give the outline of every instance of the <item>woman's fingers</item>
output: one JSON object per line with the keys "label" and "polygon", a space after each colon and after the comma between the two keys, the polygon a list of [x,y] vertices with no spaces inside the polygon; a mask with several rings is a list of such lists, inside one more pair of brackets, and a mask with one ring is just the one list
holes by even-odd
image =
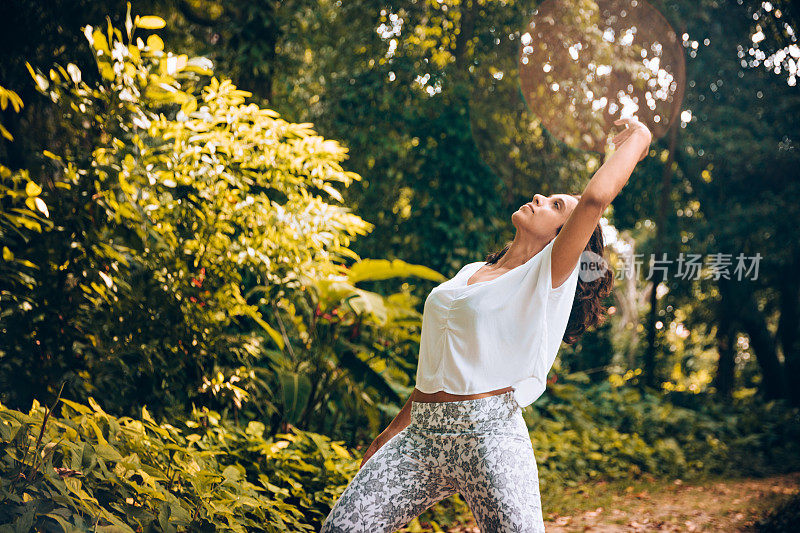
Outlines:
{"label": "woman's fingers", "polygon": [[639,121],[637,117],[633,116],[634,117],[622,117],[614,121],[614,125],[625,125],[625,129],[619,133],[612,139],[615,144],[625,141],[634,131],[640,130],[649,133],[650,131],[645,124]]}
{"label": "woman's fingers", "polygon": [[624,124],[626,128],[622,130],[622,131],[615,135],[612,142],[615,144],[622,142],[631,134],[632,130],[632,120],[629,118],[620,118],[614,121],[614,125],[618,126]]}
{"label": "woman's fingers", "polygon": [[631,134],[630,130],[627,129],[623,131],[614,136],[612,140],[612,143],[616,145],[621,143],[625,141],[630,135]]}
{"label": "woman's fingers", "polygon": [[[614,121],[613,124],[618,126],[624,124],[626,128],[612,138],[612,143],[616,146],[624,142],[632,135],[635,130],[642,130],[650,134],[650,132],[646,125],[641,122],[635,116],[631,117],[622,117]],[[643,160],[649,154],[649,144],[643,151],[640,156],[639,161]]]}

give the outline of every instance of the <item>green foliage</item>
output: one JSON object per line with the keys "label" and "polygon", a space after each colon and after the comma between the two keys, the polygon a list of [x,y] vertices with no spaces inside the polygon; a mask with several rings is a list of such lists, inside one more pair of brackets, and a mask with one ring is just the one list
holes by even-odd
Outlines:
{"label": "green foliage", "polygon": [[[5,111],[9,106],[15,108],[13,109],[18,113],[23,106],[23,102],[17,93],[0,86],[0,110]],[[13,135],[0,123],[0,135],[10,141],[13,141]]]}
{"label": "green foliage", "polygon": [[698,395],[692,406],[682,407],[668,395],[661,395],[627,386],[615,387],[609,381],[588,386],[585,374],[577,373],[549,385],[547,394],[537,401],[526,416],[539,466],[540,478],[547,483],[573,485],[582,480],[596,478],[618,479],[647,474],[658,476],[691,478],[706,474],[761,475],[800,468],[800,411],[778,402],[761,402],[750,399],[725,406],[708,397]]}
{"label": "green foliage", "polygon": [[[145,408],[137,418],[110,416],[91,398],[88,406],[64,399],[59,417],[35,403],[28,414],[0,407],[0,524],[61,524],[64,531],[94,526],[125,526],[146,531],[202,530],[213,527],[232,530],[315,531],[358,468],[358,455],[321,435],[296,429],[270,436],[266,424],[255,420],[238,425],[208,408],[195,409],[185,423],[157,423]],[[779,403],[685,408],[670,403],[668,398],[606,383],[587,386],[572,378],[549,386],[551,392],[526,413],[544,491],[596,478],[617,479],[649,475],[689,478],[709,473],[748,476],[799,468],[800,414]],[[469,511],[460,498],[451,498],[421,515],[408,531],[418,531],[422,523],[444,526],[462,518]]]}
{"label": "green foliage", "polygon": [[0,251],[2,258],[0,267],[0,324],[4,315],[31,308],[31,303],[25,294],[36,284],[35,277],[38,266],[23,255],[15,252],[35,240],[43,230],[51,228],[53,224],[48,218],[49,212],[46,204],[40,195],[43,189],[30,178],[29,172],[25,170],[14,172],[0,164]]}
{"label": "green foliage", "polygon": [[266,437],[264,424],[252,420],[244,429],[224,421],[218,413],[205,409],[195,410],[185,424],[157,423],[144,408],[139,419],[109,415],[91,398],[88,406],[65,400],[58,418],[36,402],[27,414],[0,406],[0,525],[0,531],[30,530],[81,531],[96,527],[98,531],[316,531],[359,464],[347,449],[321,435],[295,430],[289,433]]}
{"label": "green foliage", "polygon": [[414,276],[442,281],[441,274],[420,265],[411,265],[399,260],[362,260],[344,269],[344,275],[326,279],[302,278],[306,290],[295,300],[281,299],[275,305],[289,356],[275,362],[284,398],[283,416],[286,422],[332,434],[350,430],[353,440],[368,439],[380,430],[387,417],[396,414],[393,410],[410,394],[414,376],[413,360],[418,349],[421,315],[416,309],[419,301],[406,290],[386,296],[359,288],[356,283],[402,276]]}
{"label": "green foliage", "polygon": [[[275,111],[245,101],[249,94],[214,74],[208,59],[167,52],[157,34],[137,38],[137,32],[166,24],[157,17],[131,17],[129,13],[124,29],[84,27],[98,71],[87,76],[73,63],[41,73],[28,65],[34,84],[64,119],[59,128],[64,134],[45,155],[55,183],[42,193],[53,205],[53,219],[58,222],[35,241],[9,244],[8,254],[31,253],[42,267],[34,279],[9,295],[27,299],[29,306],[0,319],[0,329],[23,333],[5,338],[0,351],[0,397],[15,408],[55,394],[45,386],[66,379],[70,397],[103,397],[111,413],[134,414],[146,403],[155,414],[181,415],[195,402],[236,418],[263,419],[271,433],[292,425],[365,439],[395,413],[413,378],[421,315],[409,284],[385,296],[358,285],[408,276],[442,282],[444,276],[426,267],[397,260],[362,260],[347,247],[353,238],[367,232],[372,226],[343,206],[339,185],[347,186],[361,177],[341,167],[348,150],[315,134],[310,125],[285,122]],[[33,195],[24,201],[41,208],[45,203]],[[357,259],[348,269],[338,263],[346,259]]]}
{"label": "green foliage", "polygon": [[[64,141],[59,154],[45,153],[55,168],[55,187],[44,193],[54,204],[54,218],[63,223],[38,240],[4,248],[6,256],[24,248],[40,258],[43,267],[24,293],[32,305],[0,324],[3,329],[25,332],[3,348],[0,370],[5,400],[17,406],[47,394],[40,385],[71,378],[70,392],[80,398],[92,394],[108,398],[112,410],[133,412],[147,401],[157,412],[166,409],[182,410],[192,401],[209,401],[238,410],[253,392],[261,394],[256,416],[280,413],[281,420],[297,422],[315,406],[308,382],[308,356],[293,353],[290,339],[277,329],[279,305],[291,310],[310,284],[342,273],[335,261],[357,257],[348,247],[351,239],[370,230],[371,225],[334,202],[343,201],[336,185],[347,185],[361,177],[340,166],[348,150],[315,134],[310,125],[285,122],[274,111],[244,102],[249,94],[214,76],[209,60],[165,52],[159,36],[134,37],[139,24],[153,30],[157,17],[128,17],[125,33],[110,26],[107,32],[87,26],[84,31],[97,65],[99,82],[89,83],[74,63],[41,74],[28,66],[39,91],[55,103],[55,112],[63,116]],[[354,319],[372,329],[387,327],[387,306],[414,317],[408,296],[383,296],[351,287],[352,294],[340,294],[351,301]],[[357,356],[360,349],[345,355],[362,376],[374,376]],[[402,275],[435,275],[423,267],[409,267]],[[38,197],[29,192],[26,201],[42,208]],[[355,269],[369,272],[371,263]],[[295,324],[299,332],[309,325]]]}
{"label": "green foliage", "polygon": [[[36,264],[14,253],[14,250],[36,238],[36,234],[52,227],[47,205],[41,197],[42,188],[30,178],[28,170],[14,171],[0,164],[0,252],[1,256],[0,273],[0,325],[3,316],[30,306],[30,302],[24,295],[26,290],[34,287]],[[0,86],[0,112],[11,108],[18,113],[24,104],[17,93]],[[10,141],[14,140],[11,133],[0,124],[0,134]]]}

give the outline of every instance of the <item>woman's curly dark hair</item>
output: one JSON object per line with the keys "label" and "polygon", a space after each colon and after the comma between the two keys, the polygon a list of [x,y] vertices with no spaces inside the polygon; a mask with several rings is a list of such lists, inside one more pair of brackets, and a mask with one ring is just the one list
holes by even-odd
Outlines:
{"label": "woman's curly dark hair", "polygon": [[[607,318],[607,308],[602,304],[602,300],[611,293],[613,285],[613,276],[610,269],[606,269],[603,275],[596,280],[584,282],[579,276],[573,305],[563,339],[566,344],[575,344],[586,330],[593,326],[603,324]],[[598,224],[594,230],[585,249],[593,252],[603,258],[605,245],[600,224]],[[512,241],[508,241],[501,250],[487,254],[486,261],[489,265],[495,263],[508,251]],[[564,225],[557,228],[556,235],[560,232]],[[581,199],[579,195],[570,194],[577,199]]]}

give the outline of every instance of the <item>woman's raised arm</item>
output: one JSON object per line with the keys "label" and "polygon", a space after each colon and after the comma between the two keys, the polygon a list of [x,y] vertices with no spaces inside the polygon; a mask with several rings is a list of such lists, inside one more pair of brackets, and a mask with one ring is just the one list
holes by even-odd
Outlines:
{"label": "woman's raised arm", "polygon": [[627,182],[637,163],[647,155],[652,138],[652,134],[646,126],[633,117],[616,120],[615,124],[626,124],[626,129],[611,139],[617,149],[608,158],[593,176],[582,193],[577,206],[575,207],[554,241],[551,260],[552,287],[558,287],[565,281],[576,265],[603,213]]}
{"label": "woman's raised arm", "polygon": [[626,124],[626,129],[615,136],[612,141],[616,148],[588,183],[580,198],[589,198],[602,204],[609,205],[625,185],[637,163],[646,157],[652,138],[652,134],[646,126],[635,118],[624,118],[616,120],[614,124]]}

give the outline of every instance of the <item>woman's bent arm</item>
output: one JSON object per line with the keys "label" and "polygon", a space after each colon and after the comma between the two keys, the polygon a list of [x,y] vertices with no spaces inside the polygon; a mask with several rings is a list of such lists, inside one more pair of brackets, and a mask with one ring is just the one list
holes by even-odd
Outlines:
{"label": "woman's bent arm", "polygon": [[411,409],[413,392],[401,410],[381,435],[386,435],[385,442],[405,428],[409,425],[411,418]]}
{"label": "woman's bent arm", "polygon": [[410,423],[411,399],[411,395],[405,405],[389,425],[372,443],[368,448],[363,457],[360,467],[364,465],[371,456],[379,450],[381,446],[387,442],[395,435],[407,427]]}

